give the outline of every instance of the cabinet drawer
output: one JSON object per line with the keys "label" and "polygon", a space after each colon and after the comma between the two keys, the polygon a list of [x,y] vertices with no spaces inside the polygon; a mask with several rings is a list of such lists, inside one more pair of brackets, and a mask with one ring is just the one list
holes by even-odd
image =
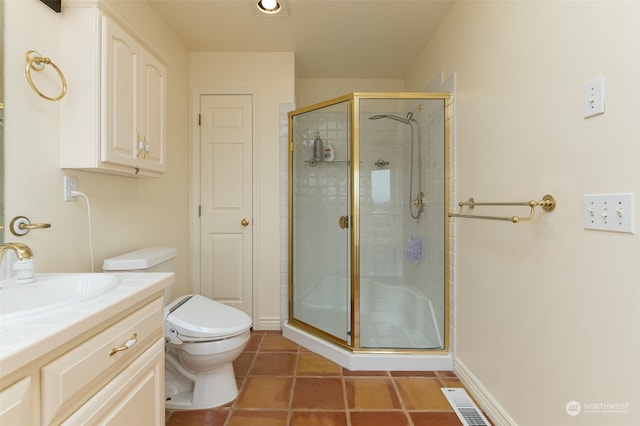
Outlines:
{"label": "cabinet drawer", "polygon": [[70,425],[163,425],[165,417],[164,408],[164,339],[161,338],[123,371],[67,419],[63,422],[63,426]]}
{"label": "cabinet drawer", "polygon": [[158,339],[163,335],[163,299],[159,298],[82,343],[73,349],[41,369],[41,395],[43,395],[41,416],[43,424],[57,423],[65,418],[120,372]]}

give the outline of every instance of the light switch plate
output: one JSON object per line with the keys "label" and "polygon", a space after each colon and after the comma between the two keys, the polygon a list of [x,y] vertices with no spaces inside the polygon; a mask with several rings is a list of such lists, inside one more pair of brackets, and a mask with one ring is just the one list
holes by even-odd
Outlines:
{"label": "light switch plate", "polygon": [[616,194],[584,194],[584,229],[629,233],[635,233],[634,220],[634,200],[633,193],[620,193]]}
{"label": "light switch plate", "polygon": [[587,118],[604,113],[604,77],[599,77],[585,84],[584,89],[584,117]]}

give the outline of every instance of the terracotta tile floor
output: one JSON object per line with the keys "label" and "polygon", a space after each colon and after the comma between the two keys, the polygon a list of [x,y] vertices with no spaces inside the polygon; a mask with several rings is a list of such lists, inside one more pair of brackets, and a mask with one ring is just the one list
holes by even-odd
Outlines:
{"label": "terracotta tile floor", "polygon": [[278,332],[257,332],[252,333],[251,339],[247,347],[234,364],[235,371],[240,391],[238,398],[225,406],[207,410],[166,412],[166,425],[255,426],[435,426],[461,424],[441,392],[440,387],[463,387],[461,383],[453,373],[448,371],[428,372],[400,372],[350,371],[289,341]]}

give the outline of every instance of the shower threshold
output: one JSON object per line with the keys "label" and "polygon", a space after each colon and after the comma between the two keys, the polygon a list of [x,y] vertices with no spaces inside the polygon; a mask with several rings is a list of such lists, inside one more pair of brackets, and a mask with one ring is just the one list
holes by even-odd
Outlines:
{"label": "shower threshold", "polygon": [[375,371],[453,371],[453,358],[451,354],[430,354],[426,352],[422,354],[410,353],[353,353],[309,333],[286,322],[283,325],[283,336],[315,353],[320,355],[351,371],[360,371],[364,370]]}

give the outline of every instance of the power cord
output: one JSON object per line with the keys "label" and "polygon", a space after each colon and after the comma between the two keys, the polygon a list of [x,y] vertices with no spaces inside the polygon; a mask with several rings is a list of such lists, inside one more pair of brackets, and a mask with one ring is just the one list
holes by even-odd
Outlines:
{"label": "power cord", "polygon": [[94,256],[93,252],[92,233],[91,210],[90,206],[90,202],[88,198],[83,192],[71,190],[69,195],[76,196],[82,196],[86,201],[88,214],[89,236],[89,245],[91,261],[91,272],[94,273]]}

